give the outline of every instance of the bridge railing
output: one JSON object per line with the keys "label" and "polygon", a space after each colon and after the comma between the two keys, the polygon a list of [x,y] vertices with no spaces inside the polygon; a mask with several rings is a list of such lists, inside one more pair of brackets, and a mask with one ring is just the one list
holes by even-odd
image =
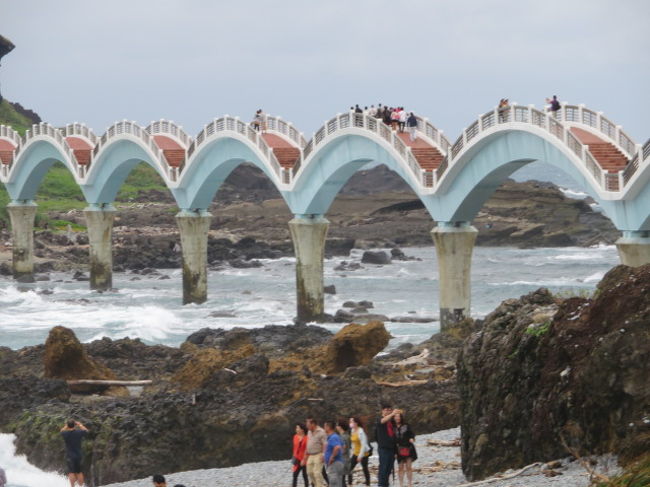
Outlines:
{"label": "bridge railing", "polygon": [[[436,175],[432,172],[421,168],[410,147],[388,126],[382,120],[366,114],[351,112],[347,112],[338,115],[325,122],[323,126],[317,130],[312,138],[303,149],[303,162],[318,147],[327,142],[328,138],[333,136],[339,131],[351,128],[356,128],[370,131],[386,141],[407,163],[409,169],[417,182],[423,186],[430,188],[435,185]],[[435,127],[431,126],[437,133],[444,146],[446,140]],[[292,171],[292,180],[298,172],[300,165],[295,165]]]}
{"label": "bridge railing", "polygon": [[79,165],[73,151],[66,141],[62,131],[46,123],[42,122],[41,123],[32,125],[32,127],[26,131],[21,147],[15,151],[15,157],[19,156],[19,153],[29,141],[39,136],[45,136],[53,138],[61,148],[70,161],[72,162],[76,175],[82,177],[84,172],[84,166]]}
{"label": "bridge railing", "polygon": [[279,133],[291,140],[299,149],[303,149],[308,143],[301,132],[295,128],[293,124],[282,119],[281,117],[266,115],[266,130]]}
{"label": "bridge railing", "polygon": [[636,145],[630,136],[625,133],[620,126],[615,124],[605,117],[602,113],[591,110],[582,105],[573,105],[563,104],[561,109],[558,112],[559,119],[565,122],[582,124],[593,128],[603,135],[616,145],[621,148],[626,155],[628,159],[634,158],[636,150]]}
{"label": "bridge railing", "polygon": [[[624,174],[618,173],[609,173],[602,169],[587,147],[579,141],[562,121],[562,117],[556,118],[551,114],[536,109],[532,106],[512,105],[501,109],[496,108],[478,117],[476,121],[469,125],[456,140],[436,171],[435,181],[439,181],[445,173],[454,163],[470,142],[482,132],[499,125],[513,122],[532,124],[545,130],[564,143],[583,163],[588,171],[605,191],[621,191],[626,181]],[[607,119],[597,114],[593,115],[581,109],[581,111],[571,113],[570,117],[594,117],[598,116],[598,124]],[[617,130],[616,134],[620,140],[621,131]]]}
{"label": "bridge railing", "polygon": [[9,171],[11,166],[15,160],[17,151],[20,147],[22,143],[22,139],[18,133],[9,126],[5,125],[0,125],[0,137],[8,139],[13,143],[14,147],[12,151],[11,158],[8,163],[0,161],[0,173],[3,178],[8,177]]}
{"label": "bridge railing", "polygon": [[213,120],[213,121],[205,126],[188,148],[187,155],[188,160],[210,137],[220,132],[229,131],[235,132],[248,139],[252,144],[256,146],[259,150],[269,162],[279,181],[284,182],[287,178],[284,171],[272,150],[264,140],[260,133],[249,124],[242,121],[237,117],[226,116]]}
{"label": "bridge railing", "polygon": [[92,152],[93,156],[91,160],[94,161],[96,157],[100,152],[112,139],[121,135],[131,135],[141,140],[148,149],[152,151],[157,161],[161,163],[169,179],[175,182],[175,173],[174,168],[169,165],[163,152],[158,146],[151,135],[143,128],[133,121],[129,121],[123,120],[112,125],[99,139]]}
{"label": "bridge railing", "polygon": [[97,142],[97,137],[90,128],[88,128],[85,124],[74,122],[73,124],[68,124],[64,127],[59,129],[64,137],[75,136],[80,136],[86,138],[90,142],[92,146],[95,146]]}
{"label": "bridge railing", "polygon": [[622,173],[622,186],[627,185],[627,184],[642,165],[650,164],[650,139],[648,139],[643,146],[637,146],[637,150],[635,156],[630,161]]}
{"label": "bridge railing", "polygon": [[443,133],[430,123],[428,119],[416,115],[417,123],[417,130],[438,145],[444,156],[448,151],[448,150],[451,145],[449,141],[443,134]]}
{"label": "bridge railing", "polygon": [[178,140],[184,148],[188,148],[192,141],[192,138],[178,125],[172,121],[164,119],[159,119],[161,120],[151,122],[144,130],[151,135],[170,135]]}

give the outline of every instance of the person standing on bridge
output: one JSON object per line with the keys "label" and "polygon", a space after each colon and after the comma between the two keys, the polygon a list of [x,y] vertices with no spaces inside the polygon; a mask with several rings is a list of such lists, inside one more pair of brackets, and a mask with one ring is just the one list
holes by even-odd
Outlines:
{"label": "person standing on bridge", "polygon": [[555,118],[557,118],[557,112],[560,110],[561,106],[560,102],[558,100],[556,95],[553,95],[552,99],[546,99],[546,103],[550,105],[548,109],[549,113],[550,111],[554,117]]}
{"label": "person standing on bridge", "polygon": [[404,132],[408,116],[408,114],[404,109],[403,107],[400,107],[399,116],[399,129],[400,133]]}
{"label": "person standing on bridge", "polygon": [[417,129],[417,119],[413,112],[410,112],[410,114],[407,119],[406,124],[408,128],[409,136],[411,142],[415,141],[417,137],[416,133]]}

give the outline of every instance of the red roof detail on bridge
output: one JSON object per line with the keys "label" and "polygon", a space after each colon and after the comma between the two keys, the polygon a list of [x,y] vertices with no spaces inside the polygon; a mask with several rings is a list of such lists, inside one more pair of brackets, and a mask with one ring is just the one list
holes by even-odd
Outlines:
{"label": "red roof detail on bridge", "polygon": [[577,137],[580,142],[587,145],[590,152],[603,169],[610,173],[616,173],[624,169],[628,162],[627,157],[613,144],[604,140],[597,136],[585,130],[574,127],[570,127],[570,132]]}
{"label": "red roof detail on bridge", "polygon": [[66,137],[66,141],[69,147],[72,149],[78,164],[81,165],[89,165],[91,161],[91,156],[92,146],[89,142],[82,138],[71,136]]}
{"label": "red roof detail on bridge", "polygon": [[418,162],[421,168],[428,171],[431,171],[439,167],[443,159],[442,153],[434,146],[430,144],[422,138],[418,137],[412,142],[408,133],[402,133],[398,132],[397,134],[404,143],[411,148],[411,152]]}
{"label": "red roof detail on bridge", "polygon": [[268,133],[263,133],[262,137],[268,145],[273,151],[281,166],[285,168],[293,168],[300,157],[300,149],[285,139],[277,135]]}
{"label": "red roof detail on bridge", "polygon": [[184,164],[186,153],[184,148],[177,141],[170,137],[163,135],[154,135],[153,138],[156,144],[163,152],[169,166],[174,167],[180,167]]}

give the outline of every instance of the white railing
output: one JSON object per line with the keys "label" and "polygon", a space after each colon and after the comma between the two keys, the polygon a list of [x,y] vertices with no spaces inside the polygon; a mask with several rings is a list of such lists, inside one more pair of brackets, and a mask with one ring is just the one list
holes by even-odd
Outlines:
{"label": "white railing", "polygon": [[97,142],[97,136],[86,125],[81,123],[75,122],[76,123],[69,124],[64,127],[59,129],[64,137],[75,136],[80,136],[85,138],[89,141],[92,146],[95,146]]}
{"label": "white railing", "polygon": [[[432,188],[435,184],[435,174],[421,168],[410,147],[388,126],[382,120],[366,114],[351,112],[347,112],[339,115],[329,120],[315,133],[313,137],[306,145],[303,150],[303,161],[318,147],[325,143],[328,139],[339,131],[352,128],[363,129],[374,133],[391,145],[396,152],[407,162],[408,166],[414,177],[422,186]],[[296,175],[301,166],[297,165],[293,167],[292,176]]]}
{"label": "white railing", "polygon": [[443,135],[442,131],[439,130],[429,122],[427,118],[424,118],[416,115],[417,123],[417,130],[426,137],[435,143],[442,152],[443,156],[446,155],[451,145],[448,139]]}
{"label": "white railing", "polygon": [[226,116],[214,120],[205,126],[188,148],[187,153],[188,160],[210,137],[218,133],[228,131],[235,132],[248,139],[251,143],[255,145],[269,162],[273,170],[278,177],[279,181],[283,182],[287,180],[285,173],[272,150],[265,141],[260,133],[249,124],[242,121],[237,117]]}
{"label": "white railing", "polygon": [[94,160],[101,150],[114,138],[121,135],[131,135],[141,140],[153,153],[159,162],[163,164],[163,168],[165,169],[170,180],[175,181],[177,176],[175,169],[169,166],[163,152],[154,141],[153,137],[148,134],[144,129],[134,122],[123,120],[112,125],[99,139],[93,150],[93,154],[92,159]]}
{"label": "white railing", "polygon": [[303,149],[307,144],[307,142],[303,135],[294,127],[292,123],[287,122],[280,117],[276,117],[267,115],[265,117],[265,129],[268,131],[280,133],[293,142],[299,149]]}
{"label": "white railing", "polygon": [[184,148],[188,148],[192,142],[192,138],[178,125],[172,121],[162,119],[153,122],[145,128],[145,131],[151,135],[170,135],[178,140]]}
{"label": "white railing", "polygon": [[637,172],[641,165],[646,165],[650,164],[650,139],[642,146],[638,146],[635,156],[631,160],[622,173],[622,180],[624,186],[629,182],[633,175]]}
{"label": "white railing", "polygon": [[20,150],[32,139],[39,136],[45,136],[53,138],[58,144],[72,163],[76,174],[81,176],[84,169],[78,163],[73,151],[67,143],[62,131],[44,122],[32,125],[30,129],[26,131],[21,147],[15,151],[15,157],[18,157]]}
{"label": "white railing", "polygon": [[625,153],[628,159],[632,159],[635,155],[636,150],[636,145],[630,136],[629,136],[618,126],[602,115],[602,112],[596,112],[587,108],[582,105],[572,105],[564,104],[558,112],[558,119],[565,122],[574,123],[585,125],[595,129],[601,134],[605,136]]}
{"label": "white railing", "polygon": [[[611,174],[601,167],[585,145],[580,142],[563,122],[564,117],[569,117],[569,122],[575,122],[574,118],[579,116],[581,120],[597,119],[599,124],[609,121],[597,113],[581,108],[577,111],[573,110],[573,106],[565,105],[565,112],[563,116],[557,118],[553,115],[536,109],[532,106],[512,105],[504,109],[496,108],[482,115],[465,129],[455,142],[437,170],[435,180],[439,181],[448,169],[458,158],[471,141],[482,132],[492,129],[500,125],[513,122],[531,124],[545,130],[564,143],[582,162],[604,191],[621,191],[631,175],[626,179],[623,171]],[[622,132],[618,128],[616,133],[619,137]],[[632,173],[636,170],[631,168]]]}
{"label": "white railing", "polygon": [[0,125],[0,137],[10,139],[17,149],[21,145],[22,141],[20,136],[11,126],[5,125]]}

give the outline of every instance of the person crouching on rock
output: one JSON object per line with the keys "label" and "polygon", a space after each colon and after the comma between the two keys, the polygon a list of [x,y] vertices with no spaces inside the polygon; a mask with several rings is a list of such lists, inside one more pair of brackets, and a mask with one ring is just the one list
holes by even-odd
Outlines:
{"label": "person crouching on rock", "polygon": [[301,472],[303,477],[305,487],[309,487],[306,466],[303,462],[307,445],[307,428],[302,424],[299,423],[295,425],[295,433],[293,437],[292,467],[293,475],[293,481],[292,486],[297,487],[298,478]]}
{"label": "person crouching on rock", "polygon": [[306,424],[308,431],[307,438],[307,445],[304,459],[302,460],[301,465],[306,465],[308,477],[312,484],[316,487],[324,487],[325,481],[323,474],[324,459],[323,458],[327,443],[327,436],[324,430],[319,427],[315,419],[307,417]]}
{"label": "person crouching on rock", "polygon": [[68,478],[70,482],[71,487],[74,487],[76,482],[80,486],[84,486],[84,476],[82,470],[82,441],[84,437],[88,433],[88,429],[82,424],[70,418],[61,430],[61,434],[65,443]]}

